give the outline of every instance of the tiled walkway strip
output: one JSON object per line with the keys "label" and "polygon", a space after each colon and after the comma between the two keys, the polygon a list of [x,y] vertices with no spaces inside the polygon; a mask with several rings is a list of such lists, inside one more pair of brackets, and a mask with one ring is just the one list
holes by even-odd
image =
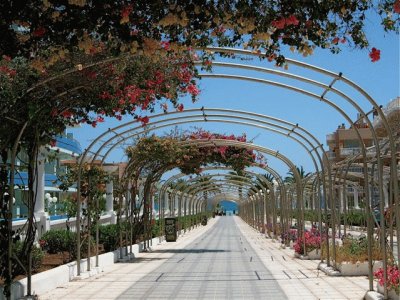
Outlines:
{"label": "tiled walkway strip", "polygon": [[139,254],[136,259],[128,263],[118,263],[108,268],[104,273],[83,280],[71,282],[40,296],[40,299],[284,299],[285,295],[289,299],[362,299],[368,287],[367,277],[329,277],[316,269],[319,261],[295,260],[292,249],[281,249],[280,244],[264,237],[246,224],[238,217],[227,217],[212,219],[206,227],[199,227],[183,236],[175,243],[165,243],[153,247],[153,252]]}

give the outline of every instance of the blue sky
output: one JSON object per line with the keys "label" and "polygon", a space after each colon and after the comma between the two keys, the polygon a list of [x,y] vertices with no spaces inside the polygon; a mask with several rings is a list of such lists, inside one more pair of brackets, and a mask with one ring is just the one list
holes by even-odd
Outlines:
{"label": "blue sky", "polygon": [[[262,84],[235,80],[208,78],[199,81],[201,92],[198,102],[192,104],[189,98],[181,99],[186,108],[198,108],[203,106],[213,108],[228,108],[264,114],[296,123],[313,133],[326,148],[326,134],[331,133],[342,123],[347,123],[341,115],[324,104],[293,92]],[[287,57],[320,67],[337,73],[342,72],[344,76],[361,86],[380,104],[385,105],[391,100],[400,95],[400,73],[399,69],[400,63],[399,36],[392,33],[388,34],[382,30],[378,20],[369,20],[367,24],[367,32],[371,46],[381,50],[381,58],[378,62],[372,63],[368,55],[368,50],[351,49],[345,46],[340,54],[332,54],[328,50],[316,49],[313,55],[305,58],[300,55],[289,52],[285,53]],[[303,148],[291,140],[266,131],[237,125],[216,123],[198,124],[183,127],[186,128],[197,126],[219,133],[236,134],[244,133],[257,144],[276,150],[285,155],[297,165],[302,166],[308,171],[315,170],[309,157]],[[109,128],[119,125],[118,121],[110,119],[96,128],[85,126],[75,129],[70,129],[81,143],[83,148],[87,147],[91,140]],[[235,74],[275,80],[279,78],[266,74],[222,68],[214,68],[213,73]],[[360,95],[345,88],[340,82],[334,86],[340,88],[354,98],[364,111],[369,111],[372,107]],[[327,98],[333,100],[345,110],[353,120],[356,119],[357,113],[352,107],[328,93]],[[245,63],[283,71],[283,68],[276,68],[266,60],[255,59],[250,61],[229,60],[236,63]],[[289,169],[276,159],[267,156],[268,164],[284,176]],[[311,76],[310,72],[302,70],[293,66],[289,66],[288,72],[304,76]],[[119,161],[124,160],[121,151],[117,151],[110,156],[109,161]],[[313,79],[329,84],[331,79],[321,76],[312,76]],[[300,85],[300,87],[308,88],[308,85]],[[318,89],[312,91],[321,94]],[[126,118],[121,122],[131,120]]]}

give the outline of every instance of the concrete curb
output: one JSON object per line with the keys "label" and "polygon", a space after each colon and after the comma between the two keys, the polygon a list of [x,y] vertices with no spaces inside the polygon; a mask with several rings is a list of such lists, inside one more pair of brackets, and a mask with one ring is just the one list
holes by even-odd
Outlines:
{"label": "concrete curb", "polygon": [[320,262],[318,265],[318,269],[325,273],[326,275],[331,276],[341,276],[341,273],[333,268],[334,267],[329,266],[325,263]]}
{"label": "concrete curb", "polygon": [[368,291],[365,296],[364,299],[367,300],[383,300],[384,298],[385,297],[381,294],[375,291]]}

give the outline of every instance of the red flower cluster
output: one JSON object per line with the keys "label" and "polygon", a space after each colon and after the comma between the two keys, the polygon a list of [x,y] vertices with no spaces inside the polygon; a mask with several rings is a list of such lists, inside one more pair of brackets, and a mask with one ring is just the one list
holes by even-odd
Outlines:
{"label": "red flower cluster", "polygon": [[[151,110],[159,99],[163,98],[169,100],[175,103],[177,94],[188,94],[192,96],[192,100],[195,101],[200,92],[197,87],[194,80],[195,74],[191,61],[188,57],[178,57],[170,53],[171,57],[167,57],[164,66],[164,61],[159,68],[150,69],[145,79],[141,82],[136,84],[131,82],[127,85],[123,74],[115,74],[116,70],[110,67],[108,76],[115,77],[114,88],[102,91],[99,95],[100,100],[105,100],[105,106],[108,103],[114,103],[113,111],[104,112],[103,115],[112,116],[121,120],[121,114],[127,113],[132,115],[138,119],[145,126],[148,122],[148,118],[141,116],[137,109],[138,108],[142,111]],[[170,45],[168,41],[163,41],[160,46],[169,52]],[[178,104],[174,107],[179,111],[183,111],[183,104]],[[165,113],[168,107],[166,104],[160,104]]]}
{"label": "red flower cluster", "polygon": [[400,0],[396,0],[393,6],[393,8],[394,12],[400,14]]}
{"label": "red flower cluster", "polygon": [[[321,242],[321,237],[319,233],[314,229],[311,232],[307,231],[304,233],[305,245],[307,252],[320,248]],[[303,238],[299,236],[296,242],[293,246],[295,250],[296,253],[300,254],[304,254],[304,249]]]}
{"label": "red flower cluster", "polygon": [[145,116],[146,117],[139,117],[141,116],[137,117],[137,120],[142,123],[142,126],[144,126],[148,124],[149,122],[149,117]]}
{"label": "red flower cluster", "polygon": [[[387,266],[387,285],[388,289],[392,289],[398,291],[400,287],[400,273],[398,268],[395,264],[394,266]],[[374,272],[374,275],[378,280],[379,285],[383,286],[384,284],[384,273],[383,268],[381,268],[377,270],[379,271]]]}
{"label": "red flower cluster", "polygon": [[37,37],[41,37],[46,33],[46,29],[43,27],[40,27],[36,28],[34,31],[33,29],[32,36]]}
{"label": "red flower cluster", "polygon": [[374,47],[373,47],[370,53],[369,52],[369,57],[370,57],[372,62],[376,62],[376,61],[380,60],[380,50],[379,50]]}
{"label": "red flower cluster", "polygon": [[45,248],[47,243],[46,242],[45,240],[41,239],[39,241],[39,245],[41,249],[44,249]]}
{"label": "red flower cluster", "polygon": [[285,27],[290,25],[297,26],[299,25],[299,21],[296,16],[292,15],[286,18],[282,17],[279,19],[275,20],[271,22],[271,25],[278,29],[284,29]]}
{"label": "red flower cluster", "polygon": [[8,67],[9,66],[0,66],[0,73],[3,73],[10,77],[14,77],[16,74],[17,73],[16,70],[13,69]]}

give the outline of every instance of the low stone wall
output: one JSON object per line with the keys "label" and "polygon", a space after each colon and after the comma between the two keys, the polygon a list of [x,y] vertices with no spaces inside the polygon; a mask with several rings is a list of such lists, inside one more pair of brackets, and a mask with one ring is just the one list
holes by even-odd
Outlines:
{"label": "low stone wall", "polygon": [[305,260],[320,260],[321,258],[321,253],[320,249],[315,249],[307,253],[307,255],[301,255],[297,253],[295,253],[295,257],[298,258]]}
{"label": "low stone wall", "polygon": [[[124,247],[122,249],[123,257],[120,257],[120,249],[99,255],[99,266],[95,268],[96,257],[92,256],[90,259],[91,271],[87,272],[87,259],[83,259],[80,261],[81,275],[77,278],[77,265],[76,261],[57,267],[47,271],[36,274],[32,276],[32,294],[42,294],[57,287],[75,279],[80,278],[86,278],[94,275],[103,272],[105,267],[109,266],[117,262],[121,259],[128,257]],[[27,279],[24,278],[13,283],[12,290],[12,300],[19,299],[25,295],[27,290]],[[131,245],[133,257],[143,250],[143,243]],[[158,236],[150,241],[150,245],[157,245],[162,241]],[[3,287],[0,287],[0,300],[5,299],[3,293]],[[130,249],[130,246],[128,246],[128,253]]]}
{"label": "low stone wall", "polygon": [[[321,263],[318,265],[318,269],[319,269],[329,276],[368,276],[368,262],[361,262],[355,263],[347,262],[343,262],[339,264],[337,264],[337,270],[332,267],[333,266],[328,267],[325,263]],[[373,272],[377,272],[376,271],[383,266],[381,261],[375,261],[373,264]]]}
{"label": "low stone wall", "polygon": [[[337,267],[340,272],[342,276],[368,276],[368,262],[359,262],[355,263],[343,262],[339,264],[338,263]],[[375,272],[380,268],[382,267],[382,262],[378,261],[373,263],[373,272]]]}

